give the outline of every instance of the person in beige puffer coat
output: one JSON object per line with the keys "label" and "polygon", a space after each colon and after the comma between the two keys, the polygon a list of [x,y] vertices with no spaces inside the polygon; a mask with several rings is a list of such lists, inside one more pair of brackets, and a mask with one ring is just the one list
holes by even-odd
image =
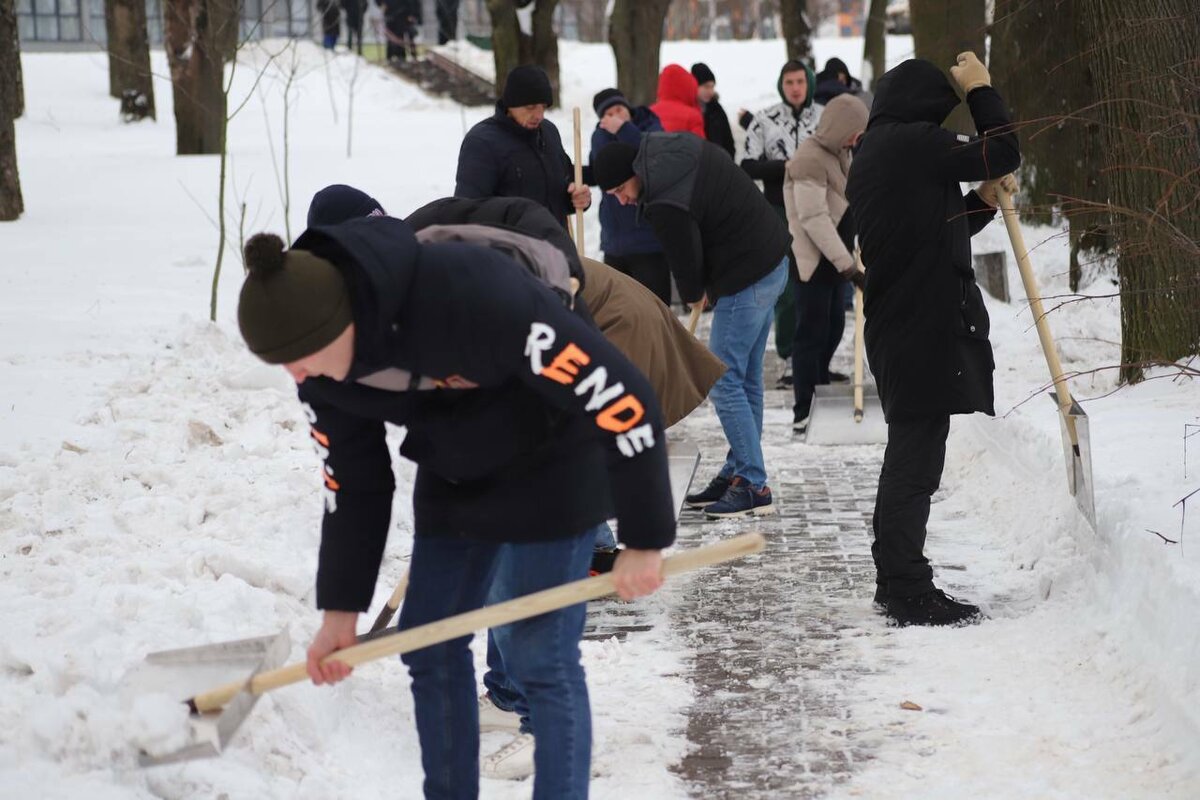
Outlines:
{"label": "person in beige puffer coat", "polygon": [[857,268],[852,252],[854,227],[845,190],[853,146],[868,122],[868,108],[852,95],[839,95],[828,103],[812,136],[801,143],[786,164],[783,193],[799,282],[795,285],[796,327],[793,349],[794,431],[805,433],[815,385],[829,383],[829,365],[844,330],[843,280],[850,280],[860,285],[864,274]]}

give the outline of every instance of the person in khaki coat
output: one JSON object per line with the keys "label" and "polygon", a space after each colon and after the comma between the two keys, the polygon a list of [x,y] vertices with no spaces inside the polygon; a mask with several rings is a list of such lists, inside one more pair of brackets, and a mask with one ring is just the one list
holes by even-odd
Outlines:
{"label": "person in khaki coat", "polygon": [[582,262],[586,280],[579,296],[583,299],[601,333],[647,377],[660,403],[666,429],[685,417],[701,403],[726,369],[725,365],[688,331],[658,297],[635,279],[603,263],[584,257]]}
{"label": "person in khaki coat", "polygon": [[868,122],[868,108],[852,95],[839,95],[828,103],[812,136],[801,143],[786,164],[783,194],[799,282],[794,286],[797,321],[793,349],[794,431],[805,433],[816,385],[829,383],[829,364],[843,334],[845,314],[841,288],[844,279],[861,285],[863,277],[852,254],[854,225],[845,192],[852,148]]}

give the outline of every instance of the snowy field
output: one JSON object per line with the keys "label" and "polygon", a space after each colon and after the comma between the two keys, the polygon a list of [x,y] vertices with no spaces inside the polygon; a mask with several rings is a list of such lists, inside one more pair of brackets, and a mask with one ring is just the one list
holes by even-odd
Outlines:
{"label": "snowy field", "polygon": [[[239,209],[246,204],[246,232],[286,232],[282,193],[285,55],[252,87],[276,42],[243,54],[230,105],[250,99],[231,124],[229,214],[235,243],[226,257],[216,325],[207,322],[216,235],[217,157],[175,157],[170,84],[156,83],[159,123],[119,124],[102,53],[24,55],[26,112],[16,129],[26,215],[0,227],[0,691],[0,798],[418,797],[420,767],[405,670],[393,660],[366,667],[333,690],[300,685],[266,696],[222,759],[143,771],[136,766],[137,748],[177,745],[184,710],[175,697],[133,690],[122,678],[149,652],[290,629],[297,660],[319,620],[312,601],[320,506],[317,462],[288,376],[249,357],[238,337],[234,315],[241,271],[236,245]],[[935,562],[969,564],[965,583],[994,619],[968,630],[883,630],[862,656],[889,663],[844,701],[848,716],[877,723],[871,744],[876,756],[830,797],[1200,798],[1200,528],[1195,507],[1185,530],[1177,501],[1200,486],[1200,435],[1185,452],[1185,426],[1200,424],[1200,386],[1168,378],[1117,391],[1111,370],[1074,384],[1091,419],[1099,531],[1091,531],[1067,496],[1056,413],[1044,395],[1045,366],[1024,304],[990,302],[999,418],[955,418],[942,490],[931,521]],[[399,216],[452,190],[458,145],[466,128],[490,112],[428,97],[395,76],[304,45],[289,99],[290,234],[301,231],[308,197],[329,182],[357,184]],[[593,797],[632,800],[684,797],[687,789],[670,769],[687,753],[688,659],[683,633],[665,623],[678,584],[644,602],[658,624],[650,634],[583,644],[596,709]],[[666,43],[662,63],[707,61],[729,112],[775,103],[774,82],[785,53],[781,42]],[[1050,316],[1067,369],[1089,370],[1117,363],[1120,331],[1116,300],[1068,305]],[[608,46],[561,44],[564,104],[584,107],[585,139],[593,124],[590,97],[616,75]],[[411,542],[410,465],[398,463],[399,491],[376,607],[401,575]],[[1067,243],[1057,229],[1025,228],[1045,294],[1066,292]],[[818,63],[836,55],[857,66],[861,40],[817,40]],[[767,443],[769,466],[797,464],[811,451],[784,439]],[[484,781],[484,798],[526,798],[529,784]],[[976,252],[1008,249],[998,220],[974,241]],[[889,61],[910,56],[910,39],[892,38]],[[1101,271],[1084,291],[1111,294],[1111,277]],[[586,219],[590,251],[600,238],[594,210]],[[902,699],[919,703],[926,713],[899,711]],[[1009,287],[1022,295],[1010,255]],[[568,112],[550,116],[567,133]]]}

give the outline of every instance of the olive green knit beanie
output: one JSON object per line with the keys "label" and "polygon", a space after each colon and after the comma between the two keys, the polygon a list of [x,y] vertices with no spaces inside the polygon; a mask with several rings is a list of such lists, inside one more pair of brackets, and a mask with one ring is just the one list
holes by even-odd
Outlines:
{"label": "olive green knit beanie", "polygon": [[240,293],[238,315],[240,331],[251,352],[269,364],[285,364],[307,357],[332,343],[353,321],[350,300],[345,280],[338,268],[331,263],[305,250],[286,250],[283,241],[275,234],[256,234],[245,245],[246,278]]}

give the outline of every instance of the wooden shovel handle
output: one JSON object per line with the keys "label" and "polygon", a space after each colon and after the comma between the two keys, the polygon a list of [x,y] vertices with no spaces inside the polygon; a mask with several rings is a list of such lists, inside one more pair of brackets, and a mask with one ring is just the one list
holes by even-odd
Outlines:
{"label": "wooden shovel handle", "polygon": [[[615,593],[611,573],[572,582],[375,639],[330,653],[323,661],[337,660],[352,666],[441,643],[487,628],[495,627]],[[281,668],[256,674],[248,681],[232,682],[196,696],[187,701],[194,713],[217,711],[244,689],[259,694],[307,679],[306,663],[297,662]],[[765,546],[765,539],[759,533],[747,533],[727,540],[678,553],[663,561],[663,576],[669,576],[736,559],[761,551]]]}
{"label": "wooden shovel handle", "polygon": [[694,336],[700,319],[703,312],[703,304],[698,301],[697,303],[693,304],[690,315],[688,327],[688,332]]}
{"label": "wooden shovel handle", "polygon": [[1066,420],[1072,445],[1078,447],[1078,441],[1073,418],[1069,416],[1073,401],[1046,318],[1040,294],[1011,194],[1002,187],[997,185],[997,196],[1007,230],[1013,249],[1047,364],[1056,393],[1060,410]]}
{"label": "wooden shovel handle", "polygon": [[404,597],[409,581],[409,571],[406,569],[390,598],[380,612],[368,633],[376,633],[388,626]]}
{"label": "wooden shovel handle", "polygon": [[[574,107],[573,112],[574,134],[574,182],[577,190],[583,185],[582,174],[581,112],[579,107]],[[575,241],[580,257],[584,256],[584,211],[576,208],[575,215],[576,234]]]}
{"label": "wooden shovel handle", "polygon": [[[853,294],[853,303],[855,315],[854,330],[854,372],[853,381],[854,417],[856,423],[861,423],[864,413],[864,370],[863,366],[864,332],[863,291],[854,285]],[[856,265],[859,270],[865,270],[861,258],[861,251],[856,249],[855,254]]]}

